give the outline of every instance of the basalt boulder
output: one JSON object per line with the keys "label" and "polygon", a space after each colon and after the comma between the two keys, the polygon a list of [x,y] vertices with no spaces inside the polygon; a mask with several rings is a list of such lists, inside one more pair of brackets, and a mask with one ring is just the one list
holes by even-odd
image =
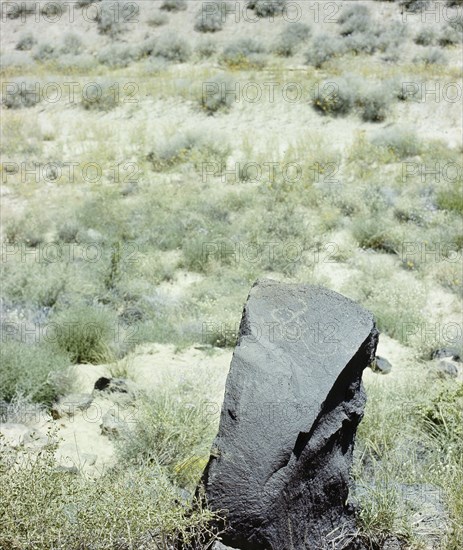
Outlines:
{"label": "basalt boulder", "polygon": [[213,444],[211,455],[197,491],[210,509],[221,513],[226,522],[217,525],[223,545],[244,550],[274,550],[340,548],[346,549],[363,548],[355,535],[356,530],[354,508],[348,501],[350,472],[355,435],[363,414],[366,398],[361,379],[363,371],[375,358],[378,335],[372,314],[346,297],[322,287],[262,280],[253,286],[244,308],[239,335],[226,384],[218,434]]}

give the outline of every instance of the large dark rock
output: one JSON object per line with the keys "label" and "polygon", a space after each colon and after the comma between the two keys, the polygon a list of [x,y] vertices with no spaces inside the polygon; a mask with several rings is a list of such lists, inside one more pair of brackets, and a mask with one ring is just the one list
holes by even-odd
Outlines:
{"label": "large dark rock", "polygon": [[210,510],[224,511],[226,520],[221,537],[223,544],[244,550],[291,550],[361,547],[352,535],[356,530],[352,507],[347,504],[349,477],[355,433],[362,416],[366,399],[361,381],[362,371],[374,360],[378,336],[372,315],[354,302],[332,291],[317,286],[284,284],[266,280],[253,286],[244,309],[239,336],[227,381],[219,430],[197,494],[204,493]]}

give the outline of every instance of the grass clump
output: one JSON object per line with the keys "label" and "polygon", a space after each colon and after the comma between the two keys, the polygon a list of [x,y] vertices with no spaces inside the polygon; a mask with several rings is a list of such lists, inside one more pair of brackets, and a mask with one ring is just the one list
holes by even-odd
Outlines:
{"label": "grass clump", "polygon": [[227,112],[231,107],[235,101],[234,96],[235,82],[231,77],[224,75],[220,75],[203,84],[203,89],[200,102],[202,109],[211,115],[220,111]]}
{"label": "grass clump", "polygon": [[414,62],[424,64],[425,66],[432,65],[442,65],[446,63],[447,59],[446,55],[442,52],[440,48],[434,48],[426,48],[413,59]]}
{"label": "grass clump", "polygon": [[368,219],[355,219],[352,224],[352,233],[360,248],[364,249],[380,251],[391,253],[396,252],[396,244],[391,234],[392,225],[390,220],[380,219],[376,216]]}
{"label": "grass clump", "polygon": [[163,2],[160,8],[162,10],[173,12],[183,11],[187,9],[187,4],[186,0],[163,0]]}
{"label": "grass clump", "polygon": [[155,465],[136,467],[114,467],[99,479],[93,480],[60,471],[56,466],[54,455],[56,444],[52,444],[36,457],[30,456],[24,449],[14,461],[5,453],[0,456],[0,498],[5,505],[1,509],[2,530],[0,534],[0,547],[5,548],[52,548],[56,550],[78,550],[89,547],[95,550],[141,548],[170,548],[179,537],[188,545],[201,546],[214,535],[208,524],[219,517],[205,509],[190,498],[184,499],[164,468]]}
{"label": "grass clump", "polygon": [[383,473],[383,479],[376,478],[371,484],[363,484],[359,483],[357,490],[360,494],[358,501],[359,510],[357,515],[359,524],[361,527],[361,537],[374,548],[381,548],[387,544],[388,539],[397,540],[397,534],[400,534],[400,540],[403,542],[409,538],[408,534],[409,529],[403,525],[403,519],[400,514],[399,505],[401,497],[398,484],[391,480]]}
{"label": "grass clump", "polygon": [[76,219],[67,219],[61,223],[57,227],[57,237],[59,241],[69,244],[78,242],[78,237],[80,229],[80,225]]}
{"label": "grass clump", "polygon": [[32,49],[33,47],[37,42],[36,38],[34,36],[31,32],[26,32],[21,35],[17,43],[16,44],[16,49],[22,51],[28,51]]}
{"label": "grass clump", "polygon": [[435,44],[437,39],[437,35],[434,29],[430,27],[425,27],[418,32],[415,37],[414,40],[415,43],[422,46],[430,46]]}
{"label": "grass clump", "polygon": [[223,348],[235,348],[238,338],[239,328],[237,325],[222,323],[214,323],[212,329],[210,326],[207,331],[203,331],[201,342],[204,344],[208,344],[214,347]]}
{"label": "grass clump", "polygon": [[98,32],[111,38],[115,38],[124,30],[123,21],[123,10],[124,8],[122,0],[101,0],[99,3],[96,19]]}
{"label": "grass clump", "polygon": [[129,45],[114,43],[102,48],[98,53],[97,58],[98,62],[110,68],[124,68],[128,66],[132,63],[138,60],[140,56],[140,52],[138,48]]}
{"label": "grass clump", "polygon": [[115,316],[108,311],[101,308],[88,306],[76,306],[64,311],[53,318],[53,334],[52,339],[58,350],[67,354],[74,363],[107,363],[114,359],[115,352],[114,348],[119,338],[119,328]]}
{"label": "grass clump", "polygon": [[226,20],[227,10],[226,2],[223,0],[217,0],[214,2],[203,2],[196,16],[194,28],[197,32],[208,33],[214,33],[222,30]]}
{"label": "grass clump", "polygon": [[458,16],[453,18],[449,21],[449,26],[460,34],[460,42],[461,40],[461,33],[463,33],[463,14],[459,13],[461,14],[456,15]]}
{"label": "grass clump", "polygon": [[451,385],[443,384],[444,385],[434,384],[431,398],[418,406],[418,414],[426,446],[434,451],[433,455],[434,459],[429,466],[433,471],[436,481],[443,489],[450,517],[451,526],[446,541],[446,548],[453,550],[461,547],[463,540],[463,529],[461,521],[463,510],[463,497],[461,491],[461,484],[463,480],[463,412],[463,383],[453,381]]}
{"label": "grass clump", "polygon": [[61,49],[61,52],[66,55],[77,55],[81,53],[82,47],[82,41],[78,35],[71,32],[69,32],[64,35],[63,40],[63,45]]}
{"label": "grass clump", "polygon": [[4,84],[4,89],[2,96],[2,103],[9,109],[19,109],[32,107],[41,102],[40,83],[29,78],[18,78]]}
{"label": "grass clump", "polygon": [[154,15],[148,18],[147,23],[149,26],[154,27],[159,27],[167,24],[168,22],[168,18],[166,14],[162,13],[155,13]]}
{"label": "grass clump", "polygon": [[[0,399],[10,401],[17,396],[22,396],[28,400],[38,403],[51,404],[59,394],[59,385],[55,376],[65,369],[70,363],[70,358],[67,354],[62,352],[58,353],[53,347],[45,343],[35,344],[29,344],[21,340],[10,340],[3,342],[0,351]],[[39,329],[36,324],[36,340],[40,339]]]}
{"label": "grass clump", "polygon": [[204,163],[214,163],[223,166],[229,154],[228,147],[206,137],[201,132],[189,131],[183,134],[180,134],[160,144],[146,156],[155,171],[161,171],[173,168],[185,163],[191,163],[198,171],[203,168]]}
{"label": "grass clump", "polygon": [[449,47],[454,46],[462,41],[461,34],[457,31],[448,25],[447,27],[443,29],[437,40],[439,46],[444,47]]}
{"label": "grass clump", "polygon": [[200,41],[197,45],[195,49],[196,52],[201,59],[206,59],[212,57],[217,51],[217,44],[211,39],[205,39]]}
{"label": "grass clump", "polygon": [[346,116],[352,109],[354,105],[354,101],[355,97],[352,91],[350,83],[344,79],[336,79],[338,80],[325,81],[318,85],[312,101],[312,105],[315,110],[321,114],[328,115],[336,117],[341,116]]}
{"label": "grass clump", "polygon": [[370,16],[370,11],[364,4],[354,4],[353,5],[349,5],[342,10],[341,14],[338,18],[338,22],[340,26],[340,35],[346,36],[355,33],[359,33],[367,31],[371,26],[372,22]]}
{"label": "grass clump", "polygon": [[430,0],[400,0],[399,5],[405,10],[411,13],[416,13],[426,9],[429,6]]}
{"label": "grass clump", "polygon": [[354,3],[343,10],[338,20],[340,27],[340,33],[344,38],[344,46],[346,50],[358,54],[362,53],[370,55],[374,53],[378,50],[385,52],[389,52],[387,57],[391,58],[398,57],[397,51],[405,38],[406,30],[406,26],[389,25],[385,26],[377,23],[371,19],[369,10],[365,5]]}
{"label": "grass clump", "polygon": [[461,454],[463,450],[463,386],[461,382],[451,386],[444,386],[431,400],[421,404],[418,409],[418,413],[421,417],[425,428],[428,433],[437,440],[441,439],[443,443],[450,443],[456,447]]}
{"label": "grass clump", "polygon": [[260,17],[271,17],[282,14],[286,8],[287,0],[249,0],[247,4],[247,8],[252,10]]}
{"label": "grass clump", "polygon": [[454,211],[458,213],[463,214],[463,185],[461,180],[451,184],[447,184],[444,189],[439,189],[437,196],[437,203],[438,207],[444,210]]}
{"label": "grass clump", "polygon": [[163,467],[174,482],[187,490],[194,490],[209,457],[209,449],[217,428],[215,420],[205,417],[201,404],[194,393],[190,382],[186,381],[183,387],[181,385],[170,392],[160,391],[153,395],[141,399],[138,408],[137,419],[118,446],[118,454],[122,463],[129,465],[139,465],[150,464]]}
{"label": "grass clump", "polygon": [[59,55],[59,51],[55,47],[55,46],[49,43],[39,43],[33,52],[32,56],[36,61],[41,62],[45,62],[56,59]]}
{"label": "grass clump", "polygon": [[207,241],[204,237],[192,236],[187,235],[183,240],[182,245],[182,256],[181,266],[189,271],[206,274],[210,272],[211,268],[211,263],[214,258],[212,254],[207,249],[206,245]]}
{"label": "grass clump", "polygon": [[86,110],[91,111],[108,111],[113,109],[119,104],[119,98],[115,84],[115,82],[100,79],[95,81],[92,86],[88,86],[82,96],[81,106]]}
{"label": "grass clump", "polygon": [[371,139],[371,143],[376,147],[385,148],[395,155],[396,159],[404,159],[418,155],[422,150],[422,145],[420,140],[414,131],[409,130],[398,127],[391,127],[375,134]]}
{"label": "grass clump", "polygon": [[414,338],[420,338],[415,328],[423,326],[424,316],[422,312],[426,301],[425,286],[408,272],[396,270],[395,257],[369,251],[365,251],[353,260],[361,272],[348,281],[342,289],[348,296],[358,301],[368,309],[372,311],[375,316],[379,330],[406,345],[414,344]]}
{"label": "grass clump", "polygon": [[3,290],[3,296],[8,299],[25,306],[32,306],[36,308],[51,308],[55,306],[64,294],[66,283],[66,266],[64,263],[57,265],[51,257],[49,261],[40,263],[34,262],[18,264],[10,263],[2,266]]}
{"label": "grass clump", "polygon": [[227,66],[234,69],[253,68],[260,68],[265,62],[263,56],[265,52],[265,48],[254,39],[240,39],[228,44],[224,49],[221,56],[221,62]]}
{"label": "grass clump", "polygon": [[305,53],[305,60],[306,64],[314,66],[315,68],[319,68],[323,66],[323,64],[331,60],[344,54],[347,50],[344,41],[338,37],[326,33],[324,34],[319,34],[313,38],[309,47]]}
{"label": "grass clump", "polygon": [[287,26],[280,34],[273,48],[273,52],[277,55],[283,57],[288,57],[293,56],[300,44],[309,38],[312,29],[304,23],[297,22]]}
{"label": "grass clump", "polygon": [[392,95],[388,86],[381,84],[374,86],[364,87],[357,95],[355,103],[359,110],[362,120],[366,122],[381,122],[385,120],[389,112],[392,99]]}
{"label": "grass clump", "polygon": [[187,41],[176,34],[170,32],[160,37],[154,44],[151,54],[155,57],[161,58],[165,60],[179,63],[183,63],[187,61],[191,54],[191,49]]}
{"label": "grass clump", "polygon": [[10,19],[24,18],[30,15],[37,14],[37,2],[34,0],[24,0],[21,2],[19,2],[13,5],[13,9],[5,9],[5,15]]}
{"label": "grass clump", "polygon": [[[452,262],[444,261],[435,267],[433,275],[436,281],[444,288],[448,289],[461,299],[463,299],[463,279],[461,266],[456,262]],[[461,250],[457,254],[461,255]]]}

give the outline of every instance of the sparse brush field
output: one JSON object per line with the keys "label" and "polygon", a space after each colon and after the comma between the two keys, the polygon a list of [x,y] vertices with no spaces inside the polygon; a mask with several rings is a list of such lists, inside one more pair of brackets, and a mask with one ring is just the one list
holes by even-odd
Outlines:
{"label": "sparse brush field", "polygon": [[[375,314],[381,334],[378,352],[394,365],[390,374],[364,373],[368,402],[357,442],[353,478],[362,534],[373,550],[394,537],[398,548],[456,550],[463,549],[463,370],[461,362],[431,358],[438,349],[462,357],[463,241],[462,45],[463,7],[459,1],[437,1],[440,17],[421,17],[430,4],[423,1],[285,2],[212,2],[169,0],[77,0],[71,19],[68,2],[2,2],[1,75],[1,301],[0,424],[28,424],[47,441],[11,444],[5,431],[0,436],[0,549],[168,549],[175,535],[201,542],[207,533],[210,512],[186,513],[218,426],[218,414],[205,414],[204,404],[220,403],[243,304],[253,282],[260,277],[325,285],[360,302]],[[51,415],[57,399],[90,392],[97,378],[108,375],[129,380],[138,389],[133,400],[95,399],[102,411],[115,405],[132,420],[105,432],[80,409],[73,415]],[[73,447],[81,459],[77,466],[57,466],[57,458]],[[157,375],[174,364],[168,377]]]}

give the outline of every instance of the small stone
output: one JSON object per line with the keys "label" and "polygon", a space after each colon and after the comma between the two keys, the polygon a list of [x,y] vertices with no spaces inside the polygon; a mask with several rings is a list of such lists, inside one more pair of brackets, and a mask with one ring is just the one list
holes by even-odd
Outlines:
{"label": "small stone", "polygon": [[460,353],[459,352],[457,348],[443,348],[435,350],[431,353],[431,359],[441,359],[448,358],[452,359],[456,361],[461,361]]}
{"label": "small stone", "polygon": [[89,241],[94,243],[94,242],[98,243],[102,241],[103,239],[103,235],[98,231],[91,228],[87,230],[87,234],[86,235]]}
{"label": "small stone", "polygon": [[83,411],[89,408],[93,400],[92,394],[72,394],[62,398],[58,402],[54,404],[51,410],[52,417],[56,420],[60,418],[74,416],[78,412]]}
{"label": "small stone", "polygon": [[30,430],[27,425],[22,424],[8,423],[0,424],[0,435],[3,436],[0,440],[2,442],[8,446],[16,448],[23,446],[25,437],[29,434]]}
{"label": "small stone", "polygon": [[98,458],[96,454],[86,453],[81,453],[80,456],[81,461],[83,466],[94,466]]}
{"label": "small stone", "polygon": [[111,378],[103,377],[101,377],[95,382],[94,389],[99,391],[103,391],[107,389],[111,381]]}
{"label": "small stone", "polygon": [[100,377],[95,383],[94,390],[107,392],[112,393],[123,393],[127,394],[132,391],[127,380],[120,378],[114,378]]}
{"label": "small stone", "polygon": [[237,549],[232,549],[231,547],[227,546],[226,546],[219,541],[216,541],[212,547],[212,550],[239,550]]}
{"label": "small stone", "polygon": [[437,371],[439,377],[444,378],[458,378],[458,363],[452,359],[446,358],[439,361],[436,367]]}
{"label": "small stone", "polygon": [[399,540],[395,537],[389,537],[389,538],[385,540],[381,549],[382,550],[401,550],[403,547]]}
{"label": "small stone", "polygon": [[28,448],[38,449],[42,449],[48,445],[52,442],[51,438],[50,438],[38,430],[34,429],[30,429],[28,433],[24,436],[23,445]]}
{"label": "small stone", "polygon": [[119,437],[125,423],[116,417],[116,414],[112,409],[103,415],[100,425],[102,435],[105,435],[111,439]]}
{"label": "small stone", "polygon": [[381,374],[387,374],[391,372],[392,368],[392,366],[390,362],[386,359],[382,357],[378,356],[376,356],[374,361],[371,363],[370,367],[372,371]]}

